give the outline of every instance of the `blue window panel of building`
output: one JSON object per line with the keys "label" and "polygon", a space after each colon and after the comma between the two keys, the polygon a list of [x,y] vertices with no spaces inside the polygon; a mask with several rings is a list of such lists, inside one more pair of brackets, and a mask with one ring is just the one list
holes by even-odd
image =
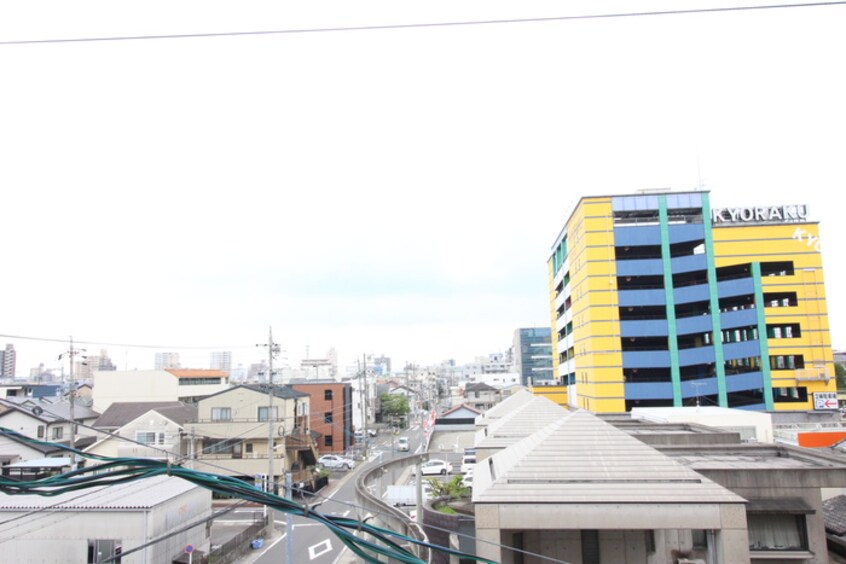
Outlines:
{"label": "blue window panel of building", "polygon": [[752,411],[766,411],[767,409],[765,403],[761,403],[757,404],[753,404],[740,406],[737,406],[733,409],[738,409]]}
{"label": "blue window panel of building", "polygon": [[709,285],[707,284],[700,284],[700,285],[681,287],[682,288],[674,288],[674,303],[679,304],[706,301],[710,298]]}
{"label": "blue window panel of building", "polygon": [[653,226],[636,226],[614,227],[614,236],[615,246],[621,247],[626,246],[661,245],[661,237],[660,226],[655,225]]}
{"label": "blue window panel of building", "polygon": [[620,290],[618,293],[618,300],[619,306],[639,306],[662,305],[666,303],[666,297],[665,290],[661,289],[648,289],[646,290]]}
{"label": "blue window panel of building", "polygon": [[742,374],[726,376],[726,389],[728,393],[764,388],[763,380],[763,376],[761,372],[750,372]]}
{"label": "blue window panel of building", "polygon": [[688,366],[711,363],[715,362],[715,354],[713,345],[695,348],[679,350],[679,366]]}
{"label": "blue window panel of building", "polygon": [[754,293],[755,289],[753,279],[751,278],[745,278],[718,282],[718,295],[721,297],[727,297],[740,296]]}
{"label": "blue window panel of building", "polygon": [[711,332],[713,328],[711,315],[699,315],[691,317],[677,318],[676,323],[676,331],[678,335],[685,335]]}
{"label": "blue window panel of building", "polygon": [[705,378],[703,379],[685,381],[681,382],[682,396],[685,398],[692,398],[711,395],[717,395],[719,390],[717,380],[716,378]]}
{"label": "blue window panel of building", "polygon": [[669,236],[671,244],[691,241],[704,240],[704,226],[701,224],[683,224],[679,225],[669,225]]}
{"label": "blue window panel of building", "polygon": [[725,330],[728,329],[757,325],[757,313],[755,309],[732,311],[720,314],[720,320],[721,328]]}
{"label": "blue window panel of building", "polygon": [[646,399],[673,399],[673,390],[671,382],[639,382],[637,383],[626,383],[624,386],[625,399],[629,400]]}
{"label": "blue window panel of building", "polygon": [[672,258],[671,263],[672,272],[676,274],[701,270],[705,270],[707,267],[707,260],[705,254],[698,254],[696,255],[690,255]]}
{"label": "blue window panel of building", "polygon": [[612,198],[612,211],[618,211],[659,210],[659,201],[658,196],[651,195],[649,196],[617,196]]}
{"label": "blue window panel of building", "polygon": [[731,343],[723,343],[724,359],[725,361],[752,357],[756,357],[760,356],[760,344],[758,340],[750,340],[752,341],[747,341]]}
{"label": "blue window panel of building", "polygon": [[662,351],[628,351],[622,352],[623,368],[662,368],[670,366],[670,356],[669,351],[664,350]]}
{"label": "blue window panel of building", "polygon": [[622,260],[615,263],[617,275],[622,276],[663,275],[663,263],[661,259],[643,259],[641,260]]}
{"label": "blue window panel of building", "polygon": [[666,194],[666,204],[668,209],[675,209],[702,208],[702,194],[693,192],[690,193]]}
{"label": "blue window panel of building", "polygon": [[621,336],[624,337],[664,336],[668,336],[668,324],[666,319],[661,320],[640,320],[620,321]]}

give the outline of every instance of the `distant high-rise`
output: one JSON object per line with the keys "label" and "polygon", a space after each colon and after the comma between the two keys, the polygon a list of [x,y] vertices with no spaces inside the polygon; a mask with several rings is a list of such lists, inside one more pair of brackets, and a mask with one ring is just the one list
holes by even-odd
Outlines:
{"label": "distant high-rise", "polygon": [[211,351],[210,368],[213,369],[224,371],[229,375],[231,371],[232,362],[231,357],[231,351]]}
{"label": "distant high-rise", "polygon": [[163,370],[169,368],[181,368],[179,356],[179,353],[175,352],[162,352],[158,353],[155,353],[155,370]]}
{"label": "distant high-rise", "polygon": [[16,352],[13,344],[7,344],[5,350],[0,351],[0,377],[5,378],[14,378],[16,369]]}
{"label": "distant high-rise", "polygon": [[551,329],[548,327],[516,328],[513,340],[513,359],[515,370],[521,376],[521,385],[540,385],[556,383],[553,373],[553,367],[551,341]]}
{"label": "distant high-rise", "polygon": [[112,362],[105,349],[102,348],[99,355],[88,355],[84,360],[78,361],[75,366],[75,379],[85,380],[93,378],[93,372],[98,370],[103,371],[113,371],[117,369],[116,365]]}

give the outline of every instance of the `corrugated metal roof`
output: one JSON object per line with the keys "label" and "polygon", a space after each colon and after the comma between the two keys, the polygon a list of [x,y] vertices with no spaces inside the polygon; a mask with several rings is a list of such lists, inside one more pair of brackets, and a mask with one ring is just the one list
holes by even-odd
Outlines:
{"label": "corrugated metal roof", "polygon": [[91,510],[109,510],[150,509],[199,486],[176,477],[157,476],[132,482],[91,488],[83,493],[78,491],[52,496],[26,495],[9,495],[0,493],[0,511],[37,510],[47,508],[56,511]]}
{"label": "corrugated metal roof", "polygon": [[486,503],[744,503],[744,499],[587,412],[578,411],[566,414],[525,438],[478,464],[474,481],[473,502]]}
{"label": "corrugated metal roof", "polygon": [[823,501],[823,506],[826,531],[838,535],[842,535],[846,534],[846,495],[839,495]]}
{"label": "corrugated metal roof", "polygon": [[475,439],[475,446],[479,448],[504,448],[514,444],[526,437],[547,426],[551,423],[567,415],[570,411],[543,397],[533,396],[529,401],[517,405],[510,413],[490,422],[488,426],[477,431]]}

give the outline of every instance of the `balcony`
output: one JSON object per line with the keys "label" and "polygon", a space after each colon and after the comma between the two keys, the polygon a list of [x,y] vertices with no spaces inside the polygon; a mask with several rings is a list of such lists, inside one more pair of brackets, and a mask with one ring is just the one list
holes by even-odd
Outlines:
{"label": "balcony", "polygon": [[162,460],[177,458],[181,455],[178,446],[171,443],[163,444],[156,444],[145,446],[132,443],[120,443],[117,449],[117,456],[121,458],[140,458]]}

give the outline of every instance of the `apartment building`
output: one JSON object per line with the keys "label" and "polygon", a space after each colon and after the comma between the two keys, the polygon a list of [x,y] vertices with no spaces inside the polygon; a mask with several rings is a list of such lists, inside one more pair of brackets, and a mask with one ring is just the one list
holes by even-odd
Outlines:
{"label": "apartment building", "polygon": [[548,264],[554,371],[557,382],[567,390],[558,401],[598,413],[622,413],[637,407],[708,405],[772,411],[836,409],[837,403],[818,224],[810,219],[807,206],[798,204],[726,208],[712,206],[709,192],[645,193],[634,195],[585,197],[579,201],[554,244]]}

